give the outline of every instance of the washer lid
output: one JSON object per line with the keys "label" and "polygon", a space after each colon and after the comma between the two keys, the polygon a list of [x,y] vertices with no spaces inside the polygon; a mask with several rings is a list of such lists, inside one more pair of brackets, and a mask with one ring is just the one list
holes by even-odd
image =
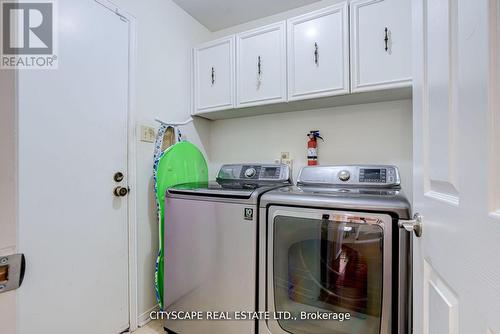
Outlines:
{"label": "washer lid", "polygon": [[254,184],[226,183],[222,184],[215,182],[211,182],[207,183],[191,183],[183,184],[172,187],[167,190],[167,194],[174,195],[176,194],[181,195],[207,196],[216,197],[228,197],[245,199],[249,199],[258,187],[258,185]]}
{"label": "washer lid", "polygon": [[396,214],[402,219],[410,219],[411,207],[409,202],[402,191],[398,189],[357,188],[299,186],[290,186],[273,190],[266,193],[261,197],[260,203],[260,207],[267,207],[271,205],[279,205],[309,207],[341,209],[361,211],[387,212]]}

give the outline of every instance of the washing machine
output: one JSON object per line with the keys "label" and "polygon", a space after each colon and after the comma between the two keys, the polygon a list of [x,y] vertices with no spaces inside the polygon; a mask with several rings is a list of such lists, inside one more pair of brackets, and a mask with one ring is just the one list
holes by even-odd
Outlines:
{"label": "washing machine", "polygon": [[209,333],[226,334],[254,334],[256,330],[256,320],[249,318],[238,321],[236,311],[243,315],[257,310],[257,299],[258,217],[258,203],[263,194],[273,189],[291,184],[289,168],[285,165],[249,164],[233,164],[221,166],[216,181],[204,184],[184,184],[168,189],[166,195],[165,218],[165,256],[164,303],[166,309],[163,315],[165,329],[168,333],[189,334],[205,334]]}
{"label": "washing machine", "polygon": [[259,334],[379,334],[410,333],[411,321],[411,280],[411,241],[409,232],[399,228],[399,222],[410,218],[410,204],[400,188],[400,176],[397,166],[350,165],[346,166],[319,166],[303,168],[298,177],[297,186],[284,187],[265,193],[260,202],[259,301],[259,311],[271,314],[270,318],[259,320]]}

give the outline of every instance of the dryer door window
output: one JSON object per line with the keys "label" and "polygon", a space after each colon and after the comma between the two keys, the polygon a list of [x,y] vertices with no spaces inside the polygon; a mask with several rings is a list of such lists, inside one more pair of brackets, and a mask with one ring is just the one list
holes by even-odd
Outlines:
{"label": "dryer door window", "polygon": [[[274,309],[278,312],[289,312],[295,319],[280,319],[276,321],[284,332],[294,333],[335,334],[348,333],[378,334],[381,330],[383,298],[384,260],[384,231],[382,221],[375,217],[370,218],[351,215],[339,215],[325,214],[319,219],[305,216],[277,215],[273,218],[273,275]],[[319,315],[329,320],[317,320]]]}

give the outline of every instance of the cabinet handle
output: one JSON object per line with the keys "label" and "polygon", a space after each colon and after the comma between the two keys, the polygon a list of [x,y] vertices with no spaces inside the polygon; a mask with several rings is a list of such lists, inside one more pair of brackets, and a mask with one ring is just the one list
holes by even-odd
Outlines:
{"label": "cabinet handle", "polygon": [[258,69],[258,75],[259,81],[260,81],[262,73],[261,69],[261,65],[262,61],[261,56],[258,56],[258,61],[257,65]]}
{"label": "cabinet handle", "polygon": [[211,84],[214,85],[215,83],[215,69],[213,66],[211,69]]}
{"label": "cabinet handle", "polygon": [[319,56],[318,45],[316,41],[314,44],[315,51],[314,52],[314,61],[317,66],[319,63]]}
{"label": "cabinet handle", "polygon": [[388,29],[389,28],[385,27],[385,35],[384,39],[385,45],[385,50],[387,53],[388,49],[388,43],[389,39],[388,34]]}

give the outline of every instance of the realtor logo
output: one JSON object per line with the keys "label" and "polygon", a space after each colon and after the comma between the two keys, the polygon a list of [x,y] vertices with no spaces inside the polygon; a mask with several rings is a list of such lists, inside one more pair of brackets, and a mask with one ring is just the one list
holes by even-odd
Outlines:
{"label": "realtor logo", "polygon": [[8,0],[0,0],[1,8],[1,57],[0,68],[7,69],[53,69],[57,68],[57,57],[55,54],[56,47],[55,4],[52,0],[41,1],[35,0],[20,0],[16,1]]}

